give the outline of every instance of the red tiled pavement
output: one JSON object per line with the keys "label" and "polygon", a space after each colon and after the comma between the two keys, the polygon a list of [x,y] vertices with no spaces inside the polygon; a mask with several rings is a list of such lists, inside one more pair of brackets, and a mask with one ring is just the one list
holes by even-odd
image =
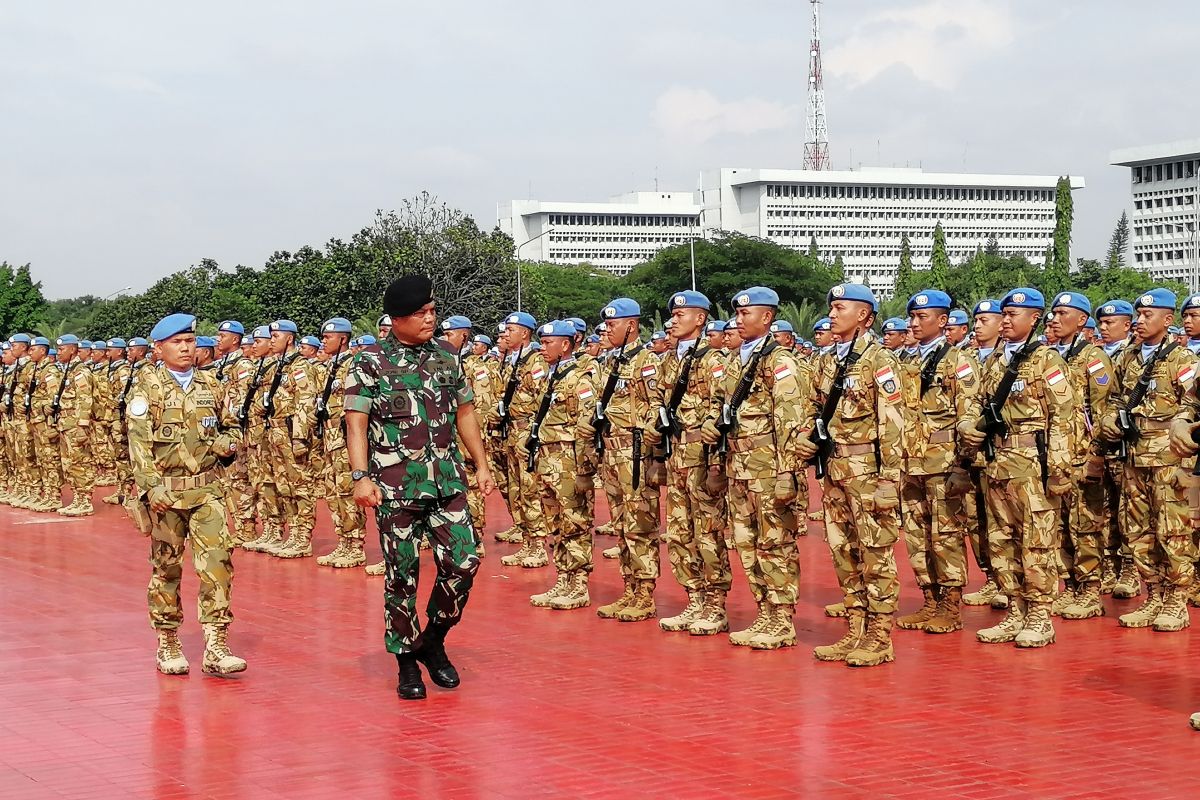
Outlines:
{"label": "red tiled pavement", "polygon": [[[1191,675],[1200,649],[1192,635],[1119,630],[1112,617],[1058,625],[1059,643],[1041,652],[977,644],[971,634],[999,612],[971,609],[965,633],[940,637],[898,630],[896,663],[862,671],[813,661],[810,647],[839,637],[842,623],[821,617],[820,606],[837,598],[827,551],[818,534],[801,540],[803,572],[797,648],[763,654],[730,647],[723,637],[704,639],[660,632],[654,622],[630,624],[598,620],[593,611],[555,612],[531,608],[527,596],[549,585],[551,572],[502,568],[497,557],[515,547],[491,542],[464,622],[449,642],[465,683],[454,693],[431,688],[424,703],[404,703],[394,696],[394,661],[382,648],[381,584],[361,573],[318,569],[311,560],[284,562],[259,554],[237,553],[232,645],[251,665],[241,677],[220,680],[199,673],[202,642],[194,611],[195,579],[185,571],[185,647],[197,671],[182,678],[157,675],[145,609],[146,545],[113,507],[100,505],[97,516],[83,521],[0,508],[0,798],[313,798],[322,797],[523,798],[536,797],[1133,798],[1194,797],[1200,769],[1200,735],[1189,730],[1186,716],[1200,707],[1200,682]],[[592,597],[607,602],[620,586],[615,561],[600,561]],[[673,614],[682,604],[682,591],[666,576],[657,590],[660,609]],[[730,607],[736,625],[754,616],[739,573]],[[318,551],[331,545],[327,519],[322,512]],[[918,605],[906,567],[904,609]],[[493,528],[505,516],[494,503]]]}

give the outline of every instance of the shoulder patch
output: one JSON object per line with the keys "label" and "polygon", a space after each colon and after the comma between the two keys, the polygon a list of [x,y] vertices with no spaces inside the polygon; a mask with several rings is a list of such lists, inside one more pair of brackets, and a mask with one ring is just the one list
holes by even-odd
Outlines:
{"label": "shoulder patch", "polygon": [[955,370],[955,374],[958,379],[963,380],[970,378],[973,374],[973,368],[969,360],[964,359],[960,366]]}
{"label": "shoulder patch", "polygon": [[578,397],[582,400],[587,400],[593,396],[593,390],[590,384],[584,384],[578,391]]}
{"label": "shoulder patch", "polygon": [[544,379],[546,375],[545,369],[541,365],[537,366],[532,369],[531,376],[534,381],[540,381]]}
{"label": "shoulder patch", "polygon": [[775,367],[773,371],[776,380],[783,380],[792,376],[793,372],[789,364],[783,363]]}
{"label": "shoulder patch", "polygon": [[711,369],[711,373],[713,377],[719,379],[723,377],[725,372],[725,364],[719,361],[714,363]]}
{"label": "shoulder patch", "polygon": [[874,376],[877,384],[881,391],[889,402],[893,402],[899,399],[901,395],[899,384],[894,371],[890,366],[886,366],[876,371]]}
{"label": "shoulder patch", "polygon": [[128,407],[128,413],[133,417],[144,417],[148,411],[148,402],[145,397],[138,395],[131,400]]}
{"label": "shoulder patch", "polygon": [[657,369],[654,365],[646,364],[641,369],[641,375],[643,379],[653,377],[657,374]]}
{"label": "shoulder patch", "polygon": [[1065,379],[1063,372],[1060,368],[1056,367],[1053,370],[1045,375],[1045,379],[1048,385],[1053,387]]}
{"label": "shoulder patch", "polygon": [[1180,383],[1185,383],[1192,380],[1195,376],[1195,369],[1193,364],[1187,364],[1179,369],[1177,375],[1177,381]]}
{"label": "shoulder patch", "polygon": [[1102,360],[1098,358],[1094,358],[1087,363],[1087,372],[1090,374],[1094,374],[1103,369],[1104,366]]}

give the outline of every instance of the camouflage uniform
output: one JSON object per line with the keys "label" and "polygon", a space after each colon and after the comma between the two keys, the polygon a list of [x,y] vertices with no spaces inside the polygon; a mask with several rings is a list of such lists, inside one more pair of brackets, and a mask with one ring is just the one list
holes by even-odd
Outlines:
{"label": "camouflage uniform", "polygon": [[68,365],[56,364],[58,386],[54,391],[59,400],[59,412],[56,419],[52,415],[51,422],[57,426],[63,475],[72,491],[72,503],[57,510],[66,516],[81,516],[93,513],[91,499],[95,481],[95,455],[90,434],[93,418],[93,373],[86,364],[74,358]]}
{"label": "camouflage uniform", "polygon": [[[637,621],[654,617],[655,611],[653,591],[659,572],[658,528],[659,524],[659,490],[647,481],[647,470],[651,460],[649,443],[643,441],[638,467],[639,481],[634,485],[634,454],[635,430],[639,438],[653,428],[656,420],[652,416],[651,399],[657,392],[658,358],[640,343],[634,341],[624,348],[624,358],[618,358],[611,368],[617,368],[619,377],[605,411],[609,424],[608,433],[604,436],[602,461],[608,468],[608,474],[601,473],[609,497],[616,495],[620,516],[614,530],[618,533],[619,561],[626,590],[617,600],[597,609],[598,616],[626,621]],[[606,384],[609,376],[605,374],[600,383]]]}
{"label": "camouflage uniform", "polygon": [[52,417],[52,404],[60,383],[61,372],[56,364],[44,359],[37,366],[33,385],[32,410],[30,421],[42,504],[39,510],[52,511],[60,507],[62,483],[62,464],[58,440],[59,436],[56,422]]}
{"label": "camouflage uniform", "polygon": [[731,355],[721,383],[713,394],[710,422],[731,401],[747,369],[760,353],[748,394],[737,409],[731,409],[733,428],[728,434],[727,472],[729,479],[728,508],[732,537],[759,612],[748,628],[730,634],[731,643],[765,650],[796,644],[792,619],[797,599],[799,576],[792,505],[795,496],[780,499],[782,487],[798,493],[798,484],[805,479],[802,465],[798,462],[794,444],[800,433],[804,400],[812,390],[794,354],[766,335],[753,345]]}
{"label": "camouflage uniform", "polygon": [[136,493],[133,480],[126,425],[126,410],[138,373],[147,367],[147,363],[143,360],[134,365],[123,358],[111,363],[107,375],[109,386],[109,394],[112,398],[115,408],[110,428],[114,447],[114,461],[116,469],[116,496],[120,499],[133,497]]}
{"label": "camouflage uniform", "polygon": [[[727,480],[724,463],[701,440],[701,428],[712,410],[715,395],[723,381],[726,361],[723,354],[705,344],[693,343],[682,359],[674,349],[664,356],[655,407],[666,407],[675,391],[687,363],[687,383],[674,412],[681,434],[672,443],[668,461],[666,549],[676,580],[687,591],[689,602],[681,614],[659,621],[663,630],[692,632],[698,635],[715,634],[729,629],[724,602],[731,587],[731,572],[724,534],[727,522],[726,497],[714,495],[709,488]],[[713,483],[709,481],[710,468],[714,472]]]}
{"label": "camouflage uniform", "polygon": [[[1073,432],[1071,426],[1076,407],[1065,364],[1055,350],[1040,345],[1022,362],[1002,412],[1009,435],[995,441],[996,459],[986,466],[989,519],[989,550],[992,567],[1001,591],[1010,598],[1009,613],[999,625],[978,632],[977,638],[985,642],[1015,642],[1023,646],[1039,646],[1053,642],[1054,634],[1050,619],[1050,606],[1056,595],[1061,531],[1057,500],[1048,495],[1038,449],[1044,451],[1048,475],[1058,477],[1072,476]],[[982,398],[990,397],[1002,379],[1009,361],[1005,346],[998,347],[983,364]],[[960,422],[960,431],[978,426],[980,411]]]}
{"label": "camouflage uniform", "polygon": [[[890,632],[898,598],[898,582],[893,548],[899,537],[899,487],[903,462],[903,379],[898,358],[866,333],[853,344],[859,360],[847,371],[844,394],[829,424],[829,433],[835,444],[823,486],[824,515],[827,539],[849,619],[850,633],[836,644],[813,651],[820,660],[844,660],[853,665],[871,665],[893,660]],[[804,428],[811,429],[831,389],[842,356],[835,350],[822,361]],[[881,488],[890,482],[895,488]]]}
{"label": "camouflage uniform", "polygon": [[[971,414],[979,403],[979,375],[972,356],[940,338],[925,346],[925,352],[903,362],[905,404],[908,410],[905,429],[906,457],[901,496],[906,547],[910,563],[925,601],[920,612],[897,619],[897,627],[943,633],[961,629],[960,600],[966,577],[965,533],[968,507],[974,503],[971,479],[960,462],[956,425],[960,417]],[[922,391],[923,374],[931,358],[938,360]]]}
{"label": "camouflage uniform", "polygon": [[111,485],[115,483],[115,455],[111,427],[114,411],[110,385],[107,379],[108,361],[97,361],[88,365],[91,371],[93,404],[92,413],[92,423],[89,429],[91,447],[95,457],[95,463],[98,485]]}
{"label": "camouflage uniform", "polygon": [[[289,534],[288,539],[277,547],[263,548],[270,554],[287,558],[311,556],[311,539],[315,520],[314,477],[310,474],[309,451],[314,421],[316,390],[311,364],[294,350],[278,358],[271,379],[261,397],[266,431],[264,448],[271,462],[276,491]],[[295,453],[296,443],[307,449],[301,453]]]}
{"label": "camouflage uniform", "polygon": [[531,568],[544,566],[548,561],[543,544],[547,531],[540,503],[541,486],[535,475],[525,470],[525,442],[548,372],[545,361],[539,352],[523,349],[521,353],[510,355],[514,360],[505,365],[502,379],[501,400],[515,369],[517,384],[508,409],[508,427],[505,443],[510,512],[522,535],[522,545],[516,552],[501,559],[502,564],[511,566],[518,565]]}
{"label": "camouflage uniform", "polygon": [[277,474],[273,464],[266,419],[266,413],[262,400],[272,381],[278,362],[276,356],[268,355],[257,359],[251,374],[247,379],[246,391],[251,399],[246,426],[247,471],[249,482],[256,490],[255,509],[261,524],[261,535],[244,548],[256,552],[266,552],[283,544],[283,509],[277,486]]}
{"label": "camouflage uniform", "polygon": [[11,373],[8,378],[8,396],[6,400],[6,409],[11,405],[12,413],[7,415],[7,428],[6,441],[11,460],[14,484],[11,502],[15,507],[28,508],[35,500],[35,475],[32,460],[29,426],[25,408],[25,400],[33,365],[28,356],[21,356],[13,365]]}
{"label": "camouflage uniform", "polygon": [[328,417],[323,425],[322,438],[325,457],[323,480],[334,531],[339,539],[338,548],[328,556],[318,558],[318,564],[341,567],[361,565],[364,561],[365,516],[362,509],[354,503],[350,464],[346,442],[344,393],[353,364],[353,359],[347,351],[328,361],[326,381],[333,380],[320,388],[323,397],[328,386],[328,397],[325,405]]}
{"label": "camouflage uniform", "polygon": [[458,405],[474,401],[455,356],[436,341],[407,347],[390,335],[378,345],[367,347],[354,361],[345,386],[345,411],[369,414],[370,474],[380,488],[384,499],[376,514],[386,566],[385,589],[386,647],[396,655],[421,649],[421,631],[417,615],[418,539],[430,537],[438,576],[428,604],[428,619],[446,629],[458,623],[479,565],[466,497],[466,479],[456,444],[456,412]]}
{"label": "camouflage uniform", "polygon": [[[1195,545],[1193,535],[1192,507],[1200,481],[1169,446],[1168,432],[1172,419],[1179,415],[1190,421],[1196,420],[1195,381],[1196,358],[1185,348],[1176,346],[1155,364],[1149,389],[1137,406],[1128,409],[1140,436],[1130,447],[1125,468],[1121,512],[1135,565],[1147,588],[1147,599],[1140,608],[1119,618],[1120,624],[1127,627],[1154,626],[1157,631],[1177,631],[1189,625],[1186,599],[1194,578]],[[1113,398],[1113,407],[1124,409],[1145,365],[1143,348],[1131,345],[1120,355],[1116,367],[1119,394]]]}
{"label": "camouflage uniform", "polygon": [[[231,464],[221,467],[224,501],[234,546],[243,546],[255,540],[258,536],[255,523],[255,487],[250,483],[247,464],[248,449],[244,442]],[[225,388],[225,412],[236,419],[243,406],[246,391],[255,369],[255,363],[238,349],[222,356],[213,363],[212,373]]]}
{"label": "camouflage uniform", "polygon": [[[991,605],[996,608],[1002,609],[1007,607],[1007,597],[1000,593],[991,566],[988,550],[988,526],[986,492],[985,460],[982,453],[977,452],[972,456],[964,457],[962,462],[971,482],[971,495],[965,499],[962,508],[966,533],[976,565],[983,574],[985,582],[979,591],[963,596],[964,603],[970,605]],[[982,362],[995,348],[989,348],[985,354],[977,344],[971,343],[961,350],[968,357],[977,376],[982,374]]]}
{"label": "camouflage uniform", "polygon": [[[475,397],[474,407],[477,422],[481,431],[487,431],[496,416],[496,393],[495,372],[489,368],[489,362],[477,356],[469,355],[462,359],[462,369]],[[468,454],[459,445],[468,479],[468,505],[472,517],[474,529],[479,538],[477,544],[481,557],[483,554],[482,538],[486,525],[486,509],[485,498],[478,485],[476,467]]]}

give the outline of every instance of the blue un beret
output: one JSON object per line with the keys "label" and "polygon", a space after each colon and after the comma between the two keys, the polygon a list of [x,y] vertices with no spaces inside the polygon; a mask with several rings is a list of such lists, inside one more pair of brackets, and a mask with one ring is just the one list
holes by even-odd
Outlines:
{"label": "blue un beret", "polygon": [[50,347],[48,350],[48,355],[52,356],[56,356],[58,353],[57,349]]}
{"label": "blue un beret", "polygon": [[954,309],[949,312],[947,325],[955,325],[957,326],[969,324],[969,319],[965,310],[959,309]]}
{"label": "blue un beret", "polygon": [[831,320],[827,317],[823,317],[815,322],[813,328],[814,333],[822,331],[831,331]]}
{"label": "blue un beret", "polygon": [[243,335],[241,344],[244,346],[249,346],[253,345],[254,341],[254,337],[251,335]]}
{"label": "blue un beret", "polygon": [[586,342],[588,344],[597,344],[601,341],[599,335],[592,334],[587,337]]}
{"label": "blue un beret", "polygon": [[65,334],[56,340],[56,346],[73,345],[80,345],[80,340],[75,334]]}
{"label": "blue un beret", "polygon": [[41,336],[35,336],[32,340],[32,346],[42,346],[49,347],[50,343],[48,338]]}
{"label": "blue un beret", "polygon": [[730,319],[725,322],[724,331],[737,331],[737,323],[736,319]]}
{"label": "blue un beret", "polygon": [[1010,291],[1001,299],[1001,308],[1013,307],[1020,308],[1045,309],[1045,300],[1043,294],[1037,289],[1029,287],[1020,287]]}
{"label": "blue un beret", "polygon": [[1090,330],[1096,330],[1097,324],[1095,318],[1089,316],[1084,326],[1085,329]]}
{"label": "blue un beret", "polygon": [[88,340],[82,340],[79,344],[80,350],[89,350],[93,349],[93,343]]}
{"label": "blue un beret", "polygon": [[980,314],[1001,314],[1001,309],[999,301],[992,299],[985,299],[978,302],[975,307],[973,313],[976,317]]}
{"label": "blue un beret", "polygon": [[661,331],[654,331],[649,339],[652,341],[659,341],[664,340],[668,337],[665,332],[660,330]]}
{"label": "blue un beret", "polygon": [[640,317],[640,307],[638,303],[630,298],[620,297],[609,302],[602,310],[601,314],[604,319],[635,318]]}
{"label": "blue un beret", "polygon": [[377,340],[375,336],[370,334],[365,334],[359,338],[357,343],[361,346],[372,346],[377,344]]}
{"label": "blue un beret", "polygon": [[28,334],[22,333],[18,333],[11,336],[9,340],[12,343],[17,343],[32,344],[32,338]]}
{"label": "blue un beret", "polygon": [[217,343],[215,337],[203,336],[198,336],[196,340],[196,346],[199,348],[215,348]]}
{"label": "blue un beret", "polygon": [[883,333],[907,333],[907,321],[901,318],[890,318],[883,323],[882,330]]}
{"label": "blue un beret", "polygon": [[1157,308],[1166,309],[1174,311],[1177,304],[1177,300],[1175,294],[1167,289],[1159,287],[1151,290],[1143,294],[1136,299],[1133,304],[1135,309],[1146,308]]}
{"label": "blue un beret", "polygon": [[127,346],[126,340],[116,337],[115,338],[109,339],[106,344],[107,348],[125,349]]}
{"label": "blue un beret", "polygon": [[270,328],[267,326],[259,326],[254,329],[252,334],[255,339],[270,339]]}
{"label": "blue un beret", "polygon": [[132,337],[128,342],[129,347],[138,347],[136,346],[149,347],[149,342],[146,338],[142,337]]}
{"label": "blue un beret", "polygon": [[1169,335],[1180,335],[1184,332],[1182,327],[1178,326],[1169,326],[1168,331]]}
{"label": "blue un beret", "polygon": [[494,343],[490,337],[482,334],[478,334],[473,337],[472,342],[475,343],[482,344],[490,348]]}
{"label": "blue un beret", "polygon": [[952,301],[948,293],[935,289],[926,289],[911,296],[905,310],[910,313],[916,309],[951,309]]}
{"label": "blue un beret", "polygon": [[217,330],[222,333],[233,333],[240,336],[245,334],[244,326],[239,321],[233,320],[225,320],[220,323]]}
{"label": "blue un beret", "polygon": [[1101,305],[1095,314],[1099,318],[1111,316],[1127,316],[1132,318],[1135,314],[1132,304],[1124,300],[1116,299],[1118,300],[1110,300]]}
{"label": "blue un beret", "polygon": [[270,324],[270,332],[285,332],[294,334],[298,334],[298,327],[292,320],[281,319]]}
{"label": "blue un beret", "polygon": [[576,317],[570,317],[565,320],[570,322],[575,328],[577,334],[587,333],[588,328],[587,324],[583,319]]}
{"label": "blue un beret", "polygon": [[756,306],[778,307],[780,302],[779,295],[773,290],[767,287],[755,286],[737,293],[732,300],[732,305],[736,308],[740,308]]}
{"label": "blue un beret", "polygon": [[469,318],[459,315],[455,315],[447,318],[443,321],[441,328],[445,332],[464,329],[469,330],[473,327]]}
{"label": "blue un beret", "polygon": [[352,333],[352,325],[348,319],[340,317],[329,318],[322,326],[321,333],[341,333],[348,334]]}
{"label": "blue un beret", "polygon": [[771,333],[792,333],[794,336],[795,330],[791,323],[785,320],[779,320],[772,323],[770,330]]}
{"label": "blue un beret", "polygon": [[1195,308],[1200,308],[1200,294],[1193,294],[1185,298],[1181,308],[1181,312]]}
{"label": "blue un beret", "polygon": [[539,337],[565,337],[573,339],[576,333],[575,325],[567,320],[556,320],[543,324],[538,330]]}
{"label": "blue un beret", "polygon": [[515,324],[527,328],[532,331],[536,329],[537,325],[533,316],[524,312],[514,312],[505,317],[504,324]]}
{"label": "blue un beret", "polygon": [[168,339],[180,333],[194,333],[196,325],[196,317],[189,314],[177,313],[166,316],[155,325],[150,334],[150,338],[157,343]]}
{"label": "blue un beret", "polygon": [[851,300],[869,304],[874,312],[878,312],[878,301],[869,288],[864,285],[855,283],[844,283],[831,287],[826,300],[831,303],[835,300]]}
{"label": "blue un beret", "polygon": [[310,335],[305,335],[299,340],[301,345],[308,345],[318,349],[321,345],[321,341],[316,336]]}
{"label": "blue un beret", "polygon": [[1084,295],[1078,292],[1062,292],[1055,297],[1052,304],[1052,308],[1065,307],[1076,309],[1090,315],[1092,310],[1090,300]]}
{"label": "blue un beret", "polygon": [[725,324],[722,320],[714,320],[707,323],[704,328],[704,334],[707,335],[715,332],[719,333],[723,332]]}
{"label": "blue un beret", "polygon": [[682,308],[696,308],[711,312],[711,302],[705,295],[697,291],[685,290],[676,293],[669,299],[669,309]]}

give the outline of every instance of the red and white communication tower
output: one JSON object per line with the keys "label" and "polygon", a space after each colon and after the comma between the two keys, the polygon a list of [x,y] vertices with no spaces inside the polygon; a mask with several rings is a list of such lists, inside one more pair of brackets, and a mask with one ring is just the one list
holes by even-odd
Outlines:
{"label": "red and white communication tower", "polygon": [[812,25],[808,79],[808,107],[806,121],[806,140],[804,146],[804,170],[829,170],[831,165],[828,150],[828,137],[822,75],[820,43],[819,10],[820,0],[810,0],[812,11]]}

